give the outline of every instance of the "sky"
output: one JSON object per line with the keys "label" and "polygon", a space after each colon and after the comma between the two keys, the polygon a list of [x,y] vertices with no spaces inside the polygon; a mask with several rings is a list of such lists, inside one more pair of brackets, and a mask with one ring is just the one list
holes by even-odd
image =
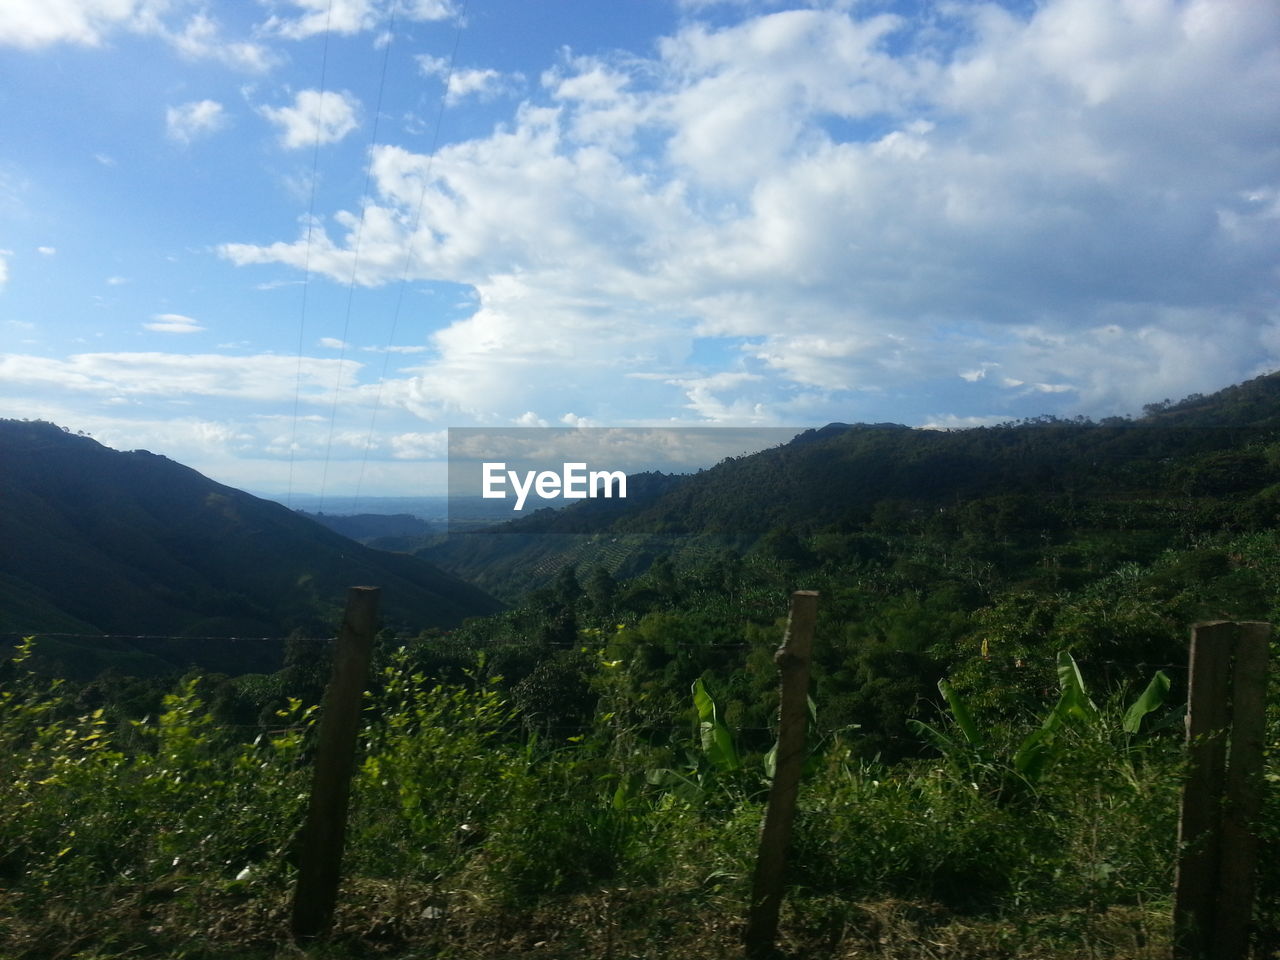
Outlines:
{"label": "sky", "polygon": [[1215,390],[1280,366],[1280,4],[1251,0],[1046,0],[1010,3],[687,0],[7,0],[0,4],[0,416],[49,420],[118,448],[159,452],[230,485],[273,495],[416,496],[441,492],[448,428],[534,426],[815,426],[838,420],[960,428],[1043,414],[1098,417],[1139,413],[1144,403]]}

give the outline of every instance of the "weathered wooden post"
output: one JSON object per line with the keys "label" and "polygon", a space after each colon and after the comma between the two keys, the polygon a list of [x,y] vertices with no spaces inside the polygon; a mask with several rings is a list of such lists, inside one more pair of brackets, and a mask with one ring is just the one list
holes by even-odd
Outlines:
{"label": "weathered wooden post", "polygon": [[784,877],[799,784],[804,760],[810,662],[818,599],[817,591],[797,591],[791,594],[789,618],[784,638],[774,657],[781,676],[781,695],[776,763],[760,840],[744,942],[747,958],[767,958],[774,950],[784,886]]}
{"label": "weathered wooden post", "polygon": [[1189,769],[1182,794],[1174,914],[1174,959],[1182,960],[1246,960],[1253,904],[1257,846],[1253,825],[1261,810],[1263,741],[1265,733],[1265,694],[1270,624],[1221,621],[1194,625],[1192,631],[1187,732]]}
{"label": "weathered wooden post", "polygon": [[1179,852],[1175,884],[1175,959],[1180,960],[1202,960],[1212,939],[1220,844],[1217,823],[1225,765],[1225,736],[1228,724],[1228,694],[1235,626],[1232,622],[1196,624],[1192,629],[1188,706],[1186,729],[1189,770],[1183,786],[1178,836]]}
{"label": "weathered wooden post", "polygon": [[1239,624],[1232,675],[1231,730],[1225,789],[1225,805],[1222,811],[1219,883],[1215,956],[1245,960],[1254,903],[1258,845],[1255,825],[1262,810],[1268,645],[1272,626],[1261,622],[1244,622]]}
{"label": "weathered wooden post", "polygon": [[376,623],[380,590],[375,587],[352,587],[349,591],[330,681],[323,702],[318,735],[313,783],[306,821],[300,833],[299,870],[292,909],[291,930],[296,938],[312,938],[326,932],[332,921],[340,879],[351,779],[362,704]]}

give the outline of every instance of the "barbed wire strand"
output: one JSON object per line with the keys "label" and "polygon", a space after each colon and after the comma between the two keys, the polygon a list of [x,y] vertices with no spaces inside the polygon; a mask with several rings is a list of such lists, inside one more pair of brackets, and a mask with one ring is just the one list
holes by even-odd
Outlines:
{"label": "barbed wire strand", "polygon": [[[222,643],[283,644],[287,642],[332,643],[337,639],[333,636],[283,637],[250,637],[56,633],[48,632],[0,632],[0,642],[20,642],[30,637],[57,640],[170,642],[177,643]],[[605,653],[616,640],[609,634],[598,641],[544,641],[526,638],[461,641],[447,635],[425,639],[397,638],[394,642],[403,647],[414,645],[428,647],[433,645],[444,650],[461,645],[463,652],[501,647],[536,649],[579,649],[589,652]],[[685,641],[642,641],[661,652],[676,650],[708,651],[771,652],[778,646],[774,640],[751,643],[704,643]],[[1032,664],[1056,665],[1057,657],[1009,654],[997,656],[976,655],[955,659],[954,663],[985,663],[1020,669]],[[1163,663],[1144,660],[1101,658],[1082,655],[1075,658],[1079,665],[1166,669],[1189,669],[1189,663]],[[905,649],[883,650],[878,649],[876,653],[920,655],[922,651]]]}

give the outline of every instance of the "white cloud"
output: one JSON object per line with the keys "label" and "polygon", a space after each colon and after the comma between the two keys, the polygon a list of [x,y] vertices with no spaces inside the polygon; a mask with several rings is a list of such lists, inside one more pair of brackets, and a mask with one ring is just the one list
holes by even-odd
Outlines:
{"label": "white cloud", "polygon": [[379,20],[379,12],[373,0],[290,0],[289,5],[305,12],[294,18],[273,17],[264,25],[266,30],[276,32],[289,39],[299,39],[327,32],[335,34],[349,35],[373,28]]}
{"label": "white cloud", "polygon": [[144,328],[155,332],[174,333],[193,333],[205,330],[194,318],[179,314],[166,313],[155,315],[152,321],[143,324]]}
{"label": "white cloud", "polygon": [[[431,434],[420,434],[422,457],[413,452],[410,439],[402,441],[403,461],[365,461],[364,453],[368,430],[335,429],[330,445],[329,415],[294,416],[287,414],[269,417],[228,414],[215,417],[150,407],[138,395],[104,397],[96,409],[68,405],[59,394],[56,399],[33,402],[23,408],[23,415],[86,431],[97,441],[119,450],[148,450],[171,458],[218,481],[262,495],[297,493],[360,489],[365,496],[403,495],[406,491],[422,495],[442,495],[446,492],[444,469],[436,471],[422,460],[443,459],[443,439],[438,443],[439,455],[430,443]],[[372,450],[378,451],[390,445],[375,439]]]}
{"label": "white cloud", "polygon": [[190,18],[181,31],[167,34],[167,39],[180,53],[191,59],[214,59],[232,68],[253,73],[264,73],[277,64],[278,58],[265,46],[256,42],[226,40],[222,35],[219,24],[206,13],[200,12]]}
{"label": "white cloud", "polygon": [[437,21],[449,19],[458,16],[459,10],[457,3],[452,0],[403,0],[398,9],[411,20],[420,21]]}
{"label": "white cloud", "polygon": [[43,256],[54,256],[57,252],[55,247],[49,246],[37,246],[37,252]]}
{"label": "white cloud", "polygon": [[398,434],[390,437],[393,458],[405,460],[440,460],[448,457],[447,433],[446,429],[426,433],[416,432]]}
{"label": "white cloud", "polygon": [[492,99],[504,90],[506,79],[502,73],[493,69],[465,69],[453,72],[448,79],[446,101],[448,105],[456,104],[466,97],[473,95],[482,100]]}
{"label": "white cloud", "polygon": [[421,72],[426,76],[446,79],[446,104],[452,106],[469,96],[474,96],[483,101],[491,100],[514,89],[524,78],[519,74],[506,74],[491,68],[451,68],[448,59],[421,55],[416,58]]}
{"label": "white cloud", "polygon": [[428,348],[424,345],[405,345],[401,346],[393,345],[388,346],[364,346],[359,349],[368,352],[373,352],[397,354],[415,354],[425,352]]}
{"label": "white cloud", "polygon": [[215,101],[206,99],[187,103],[174,107],[169,107],[166,112],[166,129],[169,137],[184,144],[190,142],[198,137],[214,133],[226,126],[228,122],[228,117],[222,105]]}
{"label": "white cloud", "polygon": [[349,345],[341,339],[330,337],[322,337],[318,342],[319,346],[329,349],[345,350],[349,349]]}
{"label": "white cloud", "polygon": [[378,20],[378,13],[372,0],[291,0],[290,6],[304,11],[299,17],[290,18],[274,17],[264,24],[264,28],[297,41],[321,33],[357,33],[373,27]]}
{"label": "white cloud", "polygon": [[360,102],[349,92],[305,90],[297,94],[293,106],[276,108],[264,106],[259,110],[268,120],[280,128],[282,146],[291,149],[309,147],[316,143],[327,144],[339,141],[358,127],[357,113]]}
{"label": "white cloud", "polygon": [[217,22],[205,12],[196,13],[179,29],[172,28],[165,18],[176,6],[169,0],[6,0],[0,7],[0,44],[36,50],[62,42],[84,46],[100,46],[114,32],[121,31],[158,37],[166,41],[182,55],[191,59],[213,59],[233,68],[253,72],[266,72],[279,60],[268,48],[257,42],[229,39],[223,36]]}
{"label": "white cloud", "polygon": [[115,29],[142,31],[154,29],[159,15],[167,5],[165,0],[6,0],[0,7],[0,44],[35,49],[58,43],[70,43],[85,46],[99,46],[106,34]]}
{"label": "white cloud", "polygon": [[350,402],[358,402],[361,394],[353,389],[361,365],[350,361],[266,354],[243,356],[152,353],[84,353],[61,359],[30,355],[0,354],[0,379],[11,385],[44,386],[80,394],[147,399],[161,398],[222,397],[258,404],[293,402],[296,394],[304,403],[331,403],[334,388],[342,390]]}
{"label": "white cloud", "polygon": [[300,11],[300,15],[292,17],[273,16],[263,26],[264,31],[273,32],[290,39],[300,39],[327,32],[335,34],[350,35],[372,30],[388,22],[393,4],[397,19],[422,22],[444,20],[456,16],[456,5],[449,0],[394,0],[381,4],[373,0],[289,0],[289,5]]}
{"label": "white cloud", "polygon": [[114,275],[106,278],[105,283],[110,286],[118,286],[126,284],[130,282],[128,278],[118,275]]}
{"label": "white cloud", "polygon": [[870,324],[848,323],[846,329],[823,334],[770,334],[762,342],[745,344],[744,348],[770,368],[784,373],[790,382],[831,390],[866,389],[882,378],[885,369],[892,367],[911,368],[913,363],[905,356],[913,348],[902,334],[874,332]]}
{"label": "white cloud", "polygon": [[9,277],[9,271],[7,257],[12,255],[12,251],[0,249],[0,291],[2,291],[7,284]]}
{"label": "white cloud", "polygon": [[669,157],[698,183],[747,185],[811,154],[825,140],[818,122],[830,116],[855,121],[899,112],[908,104],[919,82],[910,69],[883,49],[885,40],[904,23],[899,17],[881,15],[862,19],[820,10],[792,10],[748,20],[737,27],[715,31],[695,25],[662,43],[664,66],[679,85],[678,92],[660,105],[673,129],[668,144]]}
{"label": "white cloud", "polygon": [[980,364],[974,369],[959,372],[959,376],[967,382],[975,382],[985,379],[989,370],[1000,367],[999,363],[987,361]]}
{"label": "white cloud", "polygon": [[[1280,128],[1280,9],[1273,5],[1171,0],[1047,0],[1019,15],[987,5],[939,7],[933,22],[835,9],[790,10],[717,27],[691,22],[658,45],[655,57],[566,58],[542,77],[545,102],[528,101],[488,135],[444,146],[433,159],[388,144],[373,151],[373,194],[363,214],[346,209],[313,226],[309,240],[223,244],[219,253],[236,264],[283,264],[348,281],[360,232],[357,283],[372,286],[408,278],[468,284],[478,295],[474,313],[434,333],[416,381],[393,388],[394,401],[426,419],[461,412],[509,421],[530,410],[574,410],[601,419],[622,409],[754,422],[797,410],[886,419],[937,419],[942,397],[986,416],[1015,401],[1104,414],[1147,400],[1227,384],[1280,357],[1273,253],[1280,241],[1280,162],[1262,132]],[[630,376],[685,367],[698,340],[720,348],[695,378]]]}
{"label": "white cloud", "polygon": [[952,414],[933,415],[919,426],[923,429],[940,430],[957,430],[996,425],[1003,422],[1008,422],[1012,419],[1007,415],[981,415],[959,416]]}
{"label": "white cloud", "polygon": [[[694,412],[700,421],[742,425],[776,422],[767,406],[756,399],[755,385],[763,378],[759,375],[741,372],[722,372],[708,376],[692,378],[674,378],[666,382],[681,388],[687,399],[686,407]],[[725,397],[736,392],[740,394],[736,397]]]}

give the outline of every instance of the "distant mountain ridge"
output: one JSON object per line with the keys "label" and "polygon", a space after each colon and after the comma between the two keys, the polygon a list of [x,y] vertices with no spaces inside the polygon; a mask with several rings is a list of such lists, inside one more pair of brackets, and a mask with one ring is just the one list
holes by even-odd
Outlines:
{"label": "distant mountain ridge", "polygon": [[[1269,374],[1210,395],[1148,404],[1142,418],[1109,417],[1099,422],[1043,416],[994,426],[950,431],[912,428],[897,424],[831,424],[801,433],[785,445],[727,460],[696,474],[672,479],[647,498],[611,504],[608,512],[584,509],[589,502],[511,522],[500,535],[452,537],[417,554],[506,598],[549,581],[566,564],[634,570],[638,553],[653,554],[648,538],[713,539],[745,551],[772,531],[859,533],[899,512],[920,514],[988,498],[1021,498],[1019,510],[1034,513],[1049,500],[1163,497],[1176,490],[1189,495],[1259,492],[1280,479],[1271,457],[1259,444],[1280,437],[1280,374]],[[640,538],[630,553],[620,545],[628,537]]]}
{"label": "distant mountain ridge", "polygon": [[0,631],[219,636],[282,636],[295,629],[312,632],[333,630],[348,586],[365,584],[383,587],[382,612],[386,624],[406,629],[456,625],[466,617],[494,612],[501,605],[482,591],[415,557],[373,551],[277,504],[215,482],[178,463],[146,451],[119,452],[47,422],[0,420]]}
{"label": "distant mountain ridge", "polygon": [[443,521],[432,522],[410,514],[382,514],[362,513],[347,515],[311,513],[299,509],[298,514],[344,536],[367,545],[374,541],[387,538],[424,538],[440,532],[444,525]]}

